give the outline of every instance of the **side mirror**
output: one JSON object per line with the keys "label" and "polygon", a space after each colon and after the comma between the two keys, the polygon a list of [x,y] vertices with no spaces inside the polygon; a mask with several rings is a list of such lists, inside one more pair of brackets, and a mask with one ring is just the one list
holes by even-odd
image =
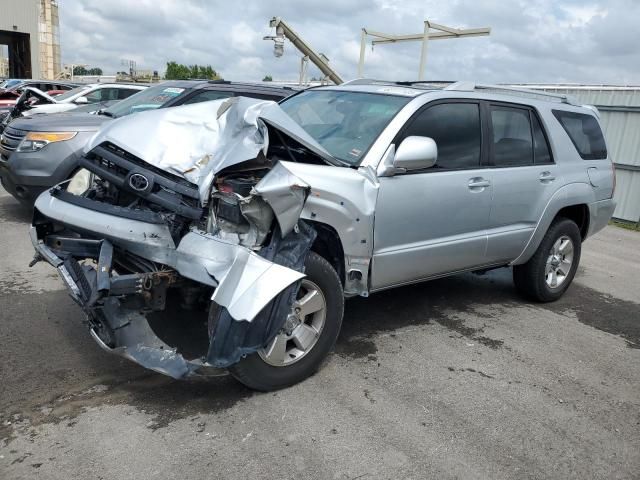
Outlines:
{"label": "side mirror", "polygon": [[430,168],[436,164],[437,156],[437,146],[434,140],[430,137],[416,136],[411,136],[404,139],[397,149],[393,161],[393,167],[400,171],[404,171]]}
{"label": "side mirror", "polygon": [[87,98],[85,97],[79,97],[74,100],[74,103],[80,105],[84,105],[89,103]]}

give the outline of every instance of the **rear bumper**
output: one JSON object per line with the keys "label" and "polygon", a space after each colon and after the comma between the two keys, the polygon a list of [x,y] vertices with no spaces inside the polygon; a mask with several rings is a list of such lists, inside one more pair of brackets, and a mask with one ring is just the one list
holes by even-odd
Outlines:
{"label": "rear bumper", "polygon": [[612,199],[607,199],[595,202],[589,204],[589,229],[587,235],[589,237],[601,230],[608,224],[612,217],[616,207],[616,202]]}

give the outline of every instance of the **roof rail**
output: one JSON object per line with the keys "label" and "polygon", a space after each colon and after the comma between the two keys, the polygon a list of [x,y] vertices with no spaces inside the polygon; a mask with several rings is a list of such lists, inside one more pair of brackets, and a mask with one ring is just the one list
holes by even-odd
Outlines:
{"label": "roof rail", "polygon": [[358,78],[343,83],[340,85],[389,85],[420,88],[431,87],[440,87],[455,83],[452,81],[431,80],[411,81],[399,81],[383,80],[363,78]]}
{"label": "roof rail", "polygon": [[487,90],[502,94],[532,98],[541,100],[554,101],[567,104],[580,106],[581,104],[574,100],[572,96],[564,94],[551,93],[540,90],[533,90],[502,85],[482,84],[477,84],[473,82],[465,81],[462,81],[451,84],[443,89],[453,91],[468,91]]}
{"label": "roof rail", "polygon": [[355,78],[357,79],[350,80],[342,83],[341,85],[363,85],[380,84],[393,85],[397,82],[363,78]]}

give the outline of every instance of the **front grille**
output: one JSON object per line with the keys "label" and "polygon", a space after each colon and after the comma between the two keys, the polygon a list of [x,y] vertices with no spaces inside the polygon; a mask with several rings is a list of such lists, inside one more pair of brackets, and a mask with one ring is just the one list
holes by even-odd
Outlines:
{"label": "front grille", "polygon": [[0,137],[0,150],[10,153],[16,150],[18,145],[26,135],[27,131],[17,129],[7,126]]}
{"label": "front grille", "polygon": [[94,173],[99,177],[107,181],[119,189],[140,197],[152,204],[187,218],[195,220],[201,219],[204,212],[199,203],[199,193],[196,185],[186,180],[155,167],[109,143],[103,143],[90,151],[80,162],[81,166]]}

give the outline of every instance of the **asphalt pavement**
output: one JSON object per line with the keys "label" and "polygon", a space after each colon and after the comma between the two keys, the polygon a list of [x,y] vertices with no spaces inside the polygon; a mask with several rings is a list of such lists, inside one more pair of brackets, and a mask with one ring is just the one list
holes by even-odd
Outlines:
{"label": "asphalt pavement", "polygon": [[[30,215],[0,188],[0,478],[5,479],[335,479],[425,479],[481,478],[640,479],[640,234],[610,226],[584,244],[580,271],[565,297],[553,304],[532,304],[517,296],[508,268],[481,275],[466,274],[347,301],[343,329],[335,351],[318,374],[298,385],[275,393],[259,394],[246,389],[230,377],[175,381],[103,352],[90,338],[79,309],[69,298],[54,270],[44,263],[28,268],[33,252],[27,235]],[[203,316],[178,314],[174,320],[189,326],[203,323]]]}

